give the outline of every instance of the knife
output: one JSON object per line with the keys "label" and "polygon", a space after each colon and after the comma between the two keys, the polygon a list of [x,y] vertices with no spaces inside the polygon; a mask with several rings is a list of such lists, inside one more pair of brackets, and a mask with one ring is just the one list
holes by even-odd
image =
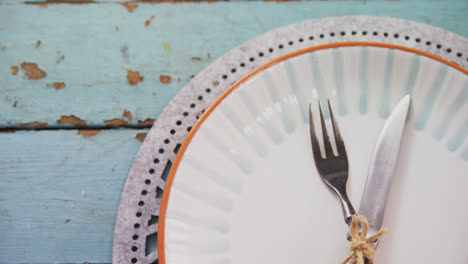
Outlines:
{"label": "knife", "polygon": [[[380,230],[383,222],[386,205],[396,165],[404,128],[410,103],[410,96],[406,94],[400,101],[388,118],[379,136],[371,163],[367,180],[360,205],[359,214],[366,217],[369,223],[369,231],[368,236],[371,236]],[[374,243],[374,248],[377,248],[378,239]]]}

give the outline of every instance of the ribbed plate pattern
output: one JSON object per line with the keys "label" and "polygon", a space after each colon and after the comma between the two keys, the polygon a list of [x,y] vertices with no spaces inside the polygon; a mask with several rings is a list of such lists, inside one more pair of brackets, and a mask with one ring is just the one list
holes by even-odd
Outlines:
{"label": "ribbed plate pattern", "polygon": [[350,158],[350,184],[351,201],[358,207],[375,141],[386,117],[404,94],[412,94],[412,103],[397,170],[384,225],[389,226],[391,231],[380,244],[377,263],[464,263],[468,258],[465,248],[468,243],[468,216],[466,187],[468,183],[468,79],[467,75],[447,65],[424,56],[396,49],[360,46],[326,49],[307,53],[281,62],[261,72],[240,85],[203,122],[190,143],[176,172],[169,199],[165,228],[165,244],[166,264],[200,263],[226,264],[243,263],[337,263],[347,253],[346,231],[338,201],[320,180],[314,167],[308,132],[308,104],[329,99],[335,109]]}

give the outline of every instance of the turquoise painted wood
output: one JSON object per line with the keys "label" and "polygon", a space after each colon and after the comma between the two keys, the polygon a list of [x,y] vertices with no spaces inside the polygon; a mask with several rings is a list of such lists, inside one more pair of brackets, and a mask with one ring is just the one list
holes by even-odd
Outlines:
{"label": "turquoise painted wood", "polygon": [[[125,109],[132,113],[131,125],[147,118],[156,118],[165,106],[189,80],[191,76],[230,49],[264,32],[280,26],[313,18],[344,15],[375,15],[399,17],[434,25],[468,37],[467,19],[468,1],[367,1],[274,3],[254,2],[183,4],[141,4],[131,13],[124,7],[113,0],[101,0],[94,4],[77,5],[51,4],[46,8],[22,4],[23,0],[0,0],[0,127],[14,127],[18,124],[37,121],[60,127],[56,122],[63,115],[74,115],[86,121],[88,125],[103,125],[105,120],[121,118]],[[134,135],[147,130],[111,129],[89,138],[78,135],[76,130],[58,131],[20,131],[10,134],[0,134],[0,263],[111,263],[113,228],[123,185],[140,144]],[[10,66],[19,66],[24,62],[35,62],[48,76],[38,80],[26,80],[22,69],[14,76]],[[143,81],[131,87],[127,80],[127,70],[138,71],[144,77]],[[171,76],[170,84],[161,84],[160,75]],[[65,89],[55,90],[53,82],[65,82]],[[155,17],[146,28],[145,21],[151,17]]]}
{"label": "turquoise painted wood", "polygon": [[[13,127],[20,123],[45,122],[54,127],[62,115],[75,115],[90,124],[103,125],[105,120],[120,118],[126,108],[133,114],[132,125],[147,118],[154,118],[189,80],[194,75],[216,58],[236,46],[266,31],[291,23],[328,16],[353,15],[377,15],[404,18],[439,26],[464,36],[468,36],[467,19],[468,1],[452,1],[419,0],[397,2],[391,1],[299,2],[277,3],[251,2],[184,4],[140,4],[131,14],[123,5],[112,3],[86,4],[81,5],[51,4],[46,8],[37,6],[2,2],[0,10],[0,78],[3,82],[0,86],[0,126]],[[24,62],[33,62],[48,75],[40,80],[28,80],[21,68],[16,76],[12,74],[11,66],[19,66]],[[127,80],[127,70],[137,71],[144,77],[143,81],[131,87]],[[61,90],[53,89],[54,82],[63,82],[67,85]],[[171,76],[171,82],[167,84],[161,83],[160,75]],[[145,21],[154,16],[149,25],[145,27]]]}
{"label": "turquoise painted wood", "polygon": [[129,169],[141,143],[134,136],[147,130],[127,130],[105,130],[96,136],[85,137],[72,130],[63,131],[19,131],[10,134],[0,133],[0,215],[0,263],[81,263],[88,262],[111,263],[113,230],[121,194]]}

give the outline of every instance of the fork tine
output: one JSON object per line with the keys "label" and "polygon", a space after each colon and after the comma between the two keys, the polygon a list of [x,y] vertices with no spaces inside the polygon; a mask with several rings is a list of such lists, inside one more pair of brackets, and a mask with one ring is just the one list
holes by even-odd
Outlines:
{"label": "fork tine", "polygon": [[323,137],[324,146],[326,155],[326,157],[333,157],[334,155],[331,144],[329,136],[326,128],[324,116],[322,108],[320,101],[319,102],[319,106],[321,122],[321,125]]}
{"label": "fork tine", "polygon": [[313,118],[312,104],[310,104],[309,107],[309,116],[310,130],[312,149],[315,161],[322,159],[320,148],[316,134]]}
{"label": "fork tine", "polygon": [[330,100],[328,100],[328,106],[331,118],[334,134],[337,150],[338,155],[346,155],[346,151],[344,143],[339,130],[338,125],[331,107]]}

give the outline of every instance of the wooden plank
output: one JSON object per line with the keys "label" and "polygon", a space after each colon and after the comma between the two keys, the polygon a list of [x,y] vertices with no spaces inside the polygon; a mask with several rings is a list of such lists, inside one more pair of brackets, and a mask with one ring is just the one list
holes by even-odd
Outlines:
{"label": "wooden plank", "polygon": [[[32,125],[46,126],[65,126],[56,122],[64,116],[76,116],[90,125],[106,126],[105,120],[117,119],[112,124],[125,124],[138,125],[138,121],[156,117],[166,105],[189,80],[194,75],[216,58],[232,48],[264,32],[286,24],[327,16],[354,15],[383,15],[409,19],[441,27],[467,37],[468,29],[465,25],[468,8],[468,1],[391,1],[299,2],[277,3],[252,2],[184,4],[148,4],[136,3],[134,11],[119,4],[109,3],[98,3],[78,5],[51,4],[46,7],[2,2],[0,12],[0,74],[0,88],[0,126],[16,126],[23,123],[39,122]],[[123,116],[126,109],[131,113],[131,119]],[[140,73],[130,73],[132,87],[127,79],[128,71]],[[43,79],[36,66],[47,74]],[[30,73],[29,78],[24,70]]]}
{"label": "wooden plank", "polygon": [[30,132],[32,131],[19,131],[9,134],[0,132],[0,182],[0,263],[82,263],[89,262],[112,263],[112,245],[114,225],[121,194],[129,170],[141,143],[134,136],[147,130],[127,130],[105,130],[94,136],[86,137],[72,130]]}

